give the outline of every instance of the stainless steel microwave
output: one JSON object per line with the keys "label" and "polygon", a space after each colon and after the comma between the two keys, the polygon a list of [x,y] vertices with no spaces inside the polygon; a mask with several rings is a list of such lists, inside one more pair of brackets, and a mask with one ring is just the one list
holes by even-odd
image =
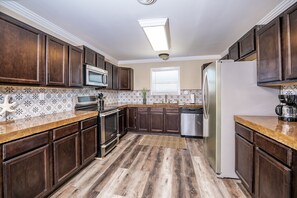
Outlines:
{"label": "stainless steel microwave", "polygon": [[98,68],[94,66],[88,65],[84,65],[84,73],[85,85],[90,86],[95,86],[104,87],[108,86],[107,79],[108,75],[108,71]]}

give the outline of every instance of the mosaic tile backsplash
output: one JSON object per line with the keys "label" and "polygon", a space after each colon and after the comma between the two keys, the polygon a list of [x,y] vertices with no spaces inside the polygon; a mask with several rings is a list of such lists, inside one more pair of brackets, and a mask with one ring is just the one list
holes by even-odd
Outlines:
{"label": "mosaic tile backsplash", "polygon": [[281,90],[281,94],[286,95],[297,95],[297,85],[290,85],[288,86],[283,86]]}
{"label": "mosaic tile backsplash", "polygon": [[[199,89],[182,89],[180,95],[168,96],[168,99],[171,101],[177,101],[182,104],[185,103],[190,103],[190,94],[195,94],[195,103],[202,103],[202,91]],[[136,90],[138,91],[123,92],[119,92],[119,94],[118,98],[120,103],[142,103],[143,99],[142,98],[142,91],[140,90]],[[161,103],[165,98],[165,96],[164,95],[158,96],[154,96],[150,95],[150,91],[148,91],[147,96],[147,103]]]}
{"label": "mosaic tile backsplash", "polygon": [[[106,97],[105,104],[122,103],[142,103],[142,95],[141,91],[120,91],[98,90],[93,89],[95,88],[71,89],[56,88],[24,87],[4,86],[0,86],[0,103],[3,103],[5,95],[10,95],[10,102],[16,102],[15,111],[14,113],[8,113],[8,119],[11,120],[26,118],[29,118],[42,115],[51,114],[73,110],[75,105],[73,100],[75,96],[84,95],[96,95],[99,93],[103,93]],[[202,103],[202,94],[201,90],[195,89],[181,89],[181,95],[177,96],[168,96],[168,99],[177,101],[177,100],[181,103],[190,103],[190,94],[196,94],[196,103]],[[161,102],[164,98],[164,96],[151,96],[148,92],[147,101],[148,103]],[[4,115],[0,116],[0,122],[5,120]]]}
{"label": "mosaic tile backsplash", "polygon": [[[62,112],[69,111],[73,110],[75,105],[73,100],[75,96],[82,95],[96,95],[99,93],[103,93],[106,97],[106,104],[118,103],[118,91],[109,91],[95,90],[94,88],[72,89],[54,88],[20,87],[0,87],[0,103],[3,103],[5,95],[9,95],[11,99],[10,102],[16,102],[15,113],[8,113],[8,119],[10,120],[26,118],[37,116]],[[5,119],[3,115],[0,115],[0,121],[4,121]]]}

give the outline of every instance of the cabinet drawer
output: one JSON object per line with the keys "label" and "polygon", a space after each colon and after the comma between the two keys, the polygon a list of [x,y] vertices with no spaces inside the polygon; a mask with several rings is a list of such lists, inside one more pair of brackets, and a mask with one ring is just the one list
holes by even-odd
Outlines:
{"label": "cabinet drawer", "polygon": [[235,123],[235,130],[237,134],[238,134],[247,140],[251,142],[253,142],[253,134],[254,134],[253,130],[250,129],[244,126],[237,123]]}
{"label": "cabinet drawer", "polygon": [[285,164],[289,166],[291,166],[292,158],[292,150],[289,148],[279,143],[264,136],[257,133],[255,133],[254,140],[255,144],[260,148],[271,155]]}
{"label": "cabinet drawer", "polygon": [[138,111],[148,111],[148,108],[146,107],[140,107],[139,106]]}
{"label": "cabinet drawer", "polygon": [[8,159],[19,155],[42,146],[48,144],[49,140],[48,132],[44,132],[44,133],[39,134],[28,137],[18,140],[8,143],[4,144],[3,147],[3,160],[7,160]]}
{"label": "cabinet drawer", "polygon": [[163,112],[163,108],[151,108],[151,111],[154,112]]}
{"label": "cabinet drawer", "polygon": [[79,125],[77,121],[76,123],[75,123],[61,127],[53,130],[53,140],[56,140],[69,135],[77,132],[79,128]]}
{"label": "cabinet drawer", "polygon": [[179,113],[179,108],[165,108],[165,110],[166,112]]}
{"label": "cabinet drawer", "polygon": [[81,129],[85,129],[95,125],[97,125],[97,117],[93,117],[95,118],[92,118],[81,121]]}

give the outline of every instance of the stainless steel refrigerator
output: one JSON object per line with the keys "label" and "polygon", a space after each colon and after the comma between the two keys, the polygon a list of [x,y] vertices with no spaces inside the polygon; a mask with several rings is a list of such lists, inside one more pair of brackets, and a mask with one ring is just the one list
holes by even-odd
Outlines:
{"label": "stainless steel refrigerator", "polygon": [[279,102],[278,100],[279,88],[266,88],[257,86],[257,72],[256,61],[235,62],[230,60],[226,60],[224,61],[216,61],[203,70],[203,105],[204,109],[203,122],[203,132],[205,149],[205,153],[210,165],[218,175],[218,177],[237,178],[235,171],[235,128],[234,115],[275,115],[274,111],[275,107]]}

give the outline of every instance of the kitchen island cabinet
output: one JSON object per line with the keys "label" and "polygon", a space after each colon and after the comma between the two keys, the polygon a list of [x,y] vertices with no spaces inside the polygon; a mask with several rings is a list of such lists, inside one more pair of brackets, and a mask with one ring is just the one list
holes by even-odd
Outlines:
{"label": "kitchen island cabinet", "polygon": [[296,197],[297,190],[296,188],[297,180],[296,176],[297,172],[297,153],[295,144],[296,130],[292,130],[297,126],[295,123],[288,123],[278,120],[277,117],[253,116],[235,116],[236,142],[236,172],[249,192],[255,197],[269,197],[273,198],[284,197]]}

